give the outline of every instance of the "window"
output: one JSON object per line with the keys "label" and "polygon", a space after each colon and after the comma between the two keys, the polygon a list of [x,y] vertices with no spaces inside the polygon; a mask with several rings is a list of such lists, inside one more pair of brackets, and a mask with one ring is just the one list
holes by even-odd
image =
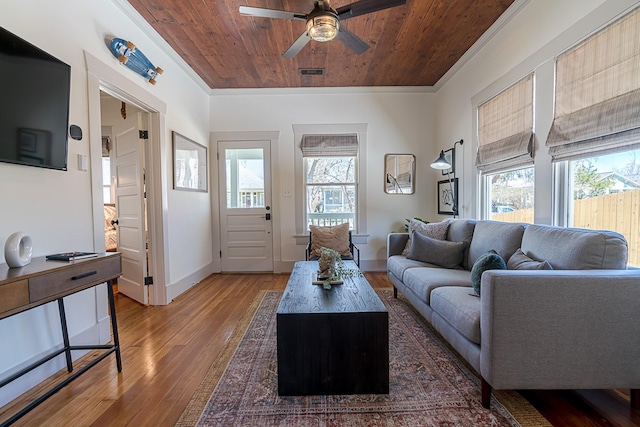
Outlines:
{"label": "window", "polygon": [[343,157],[304,157],[306,194],[306,211],[307,225],[333,226],[348,222],[351,229],[355,229],[356,221],[357,190],[355,178],[356,174],[356,156],[347,156]]}
{"label": "window", "polygon": [[534,167],[527,167],[519,169],[485,175],[486,192],[486,211],[483,217],[495,220],[510,222],[521,222],[534,223]]}
{"label": "window", "polygon": [[560,195],[557,216],[559,225],[618,231],[627,238],[629,250],[629,265],[640,266],[639,252],[640,220],[640,114],[638,114],[640,102],[640,7],[632,11],[559,56],[556,61],[556,72],[554,120],[546,143],[556,168],[558,180],[556,186]]}
{"label": "window", "polygon": [[103,136],[101,141],[102,145],[102,172],[103,194],[103,203],[114,203],[114,198],[112,193],[111,184],[111,164],[110,160],[111,142],[111,138],[108,136]]}
{"label": "window", "polygon": [[569,173],[569,205],[567,211],[567,226],[594,229],[612,230],[624,235],[627,240],[629,249],[629,265],[640,267],[640,150],[633,150],[625,152],[568,161]]}
{"label": "window", "polygon": [[111,176],[110,157],[102,157],[102,170],[103,192],[103,203],[113,203],[111,193]]}
{"label": "window", "polygon": [[[367,164],[367,123],[344,123],[342,124],[294,124],[293,129],[296,148],[294,154],[295,192],[295,237],[297,245],[306,245],[308,241],[308,227],[317,212],[328,221],[331,216],[333,222],[325,222],[326,225],[347,221],[352,228],[354,243],[367,244],[367,168],[359,166]],[[316,171],[325,166],[332,172],[343,171],[342,177],[329,174],[323,178],[319,175],[314,175],[308,183],[309,172],[313,169],[315,159]],[[338,162],[333,167],[329,166],[331,162]],[[344,220],[347,216],[354,219]],[[343,175],[348,169],[349,175]]]}
{"label": "window", "polygon": [[306,229],[309,225],[328,226],[333,226],[348,222],[352,230],[356,228],[356,210],[357,200],[356,169],[358,149],[358,140],[356,134],[335,135],[331,134],[322,134],[318,135],[302,135],[301,149],[304,161],[304,184],[306,189],[305,193]]}
{"label": "window", "polygon": [[484,211],[481,217],[510,222],[533,222],[534,190],[534,167],[530,166],[533,162],[533,103],[534,75],[530,74],[478,107],[478,146],[476,166],[483,174],[484,190],[482,204]]}

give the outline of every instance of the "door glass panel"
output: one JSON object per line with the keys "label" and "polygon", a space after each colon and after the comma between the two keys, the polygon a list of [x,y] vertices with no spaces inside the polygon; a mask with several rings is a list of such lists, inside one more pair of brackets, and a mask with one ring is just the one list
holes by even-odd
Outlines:
{"label": "door glass panel", "polygon": [[263,149],[257,148],[253,149],[225,149],[226,169],[226,182],[227,208],[265,208],[264,180],[264,156]]}

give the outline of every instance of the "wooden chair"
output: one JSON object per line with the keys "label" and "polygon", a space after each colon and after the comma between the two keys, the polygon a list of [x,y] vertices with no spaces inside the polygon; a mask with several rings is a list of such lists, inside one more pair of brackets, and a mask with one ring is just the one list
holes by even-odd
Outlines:
{"label": "wooden chair", "polygon": [[[355,261],[357,266],[360,267],[360,251],[358,247],[353,243],[351,230],[349,230],[348,233],[349,248],[350,254],[348,255],[343,255],[340,257],[344,260],[351,260]],[[309,234],[309,242],[306,247],[305,258],[307,261],[311,260],[315,260],[319,259],[319,255],[312,254],[313,240],[313,234],[311,231]],[[335,249],[334,247],[329,249]]]}

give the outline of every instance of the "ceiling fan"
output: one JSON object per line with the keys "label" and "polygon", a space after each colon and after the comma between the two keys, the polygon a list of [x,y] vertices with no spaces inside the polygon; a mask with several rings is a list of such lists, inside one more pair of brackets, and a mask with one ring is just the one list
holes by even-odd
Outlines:
{"label": "ceiling fan", "polygon": [[366,14],[406,4],[406,0],[361,0],[339,8],[335,10],[331,8],[328,0],[317,0],[312,11],[308,14],[244,6],[240,6],[239,11],[242,15],[246,15],[258,17],[286,19],[293,20],[306,20],[306,30],[289,48],[282,56],[290,58],[296,56],[310,40],[323,41],[329,41],[336,38],[358,55],[369,49],[369,45],[353,33],[341,26],[339,21]]}

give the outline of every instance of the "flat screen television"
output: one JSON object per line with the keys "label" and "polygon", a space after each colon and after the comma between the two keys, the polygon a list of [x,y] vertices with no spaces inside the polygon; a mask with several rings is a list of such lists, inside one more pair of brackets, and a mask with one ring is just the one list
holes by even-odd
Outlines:
{"label": "flat screen television", "polygon": [[5,162],[67,171],[68,129],[71,67],[63,62],[8,31],[0,26],[0,162]]}

